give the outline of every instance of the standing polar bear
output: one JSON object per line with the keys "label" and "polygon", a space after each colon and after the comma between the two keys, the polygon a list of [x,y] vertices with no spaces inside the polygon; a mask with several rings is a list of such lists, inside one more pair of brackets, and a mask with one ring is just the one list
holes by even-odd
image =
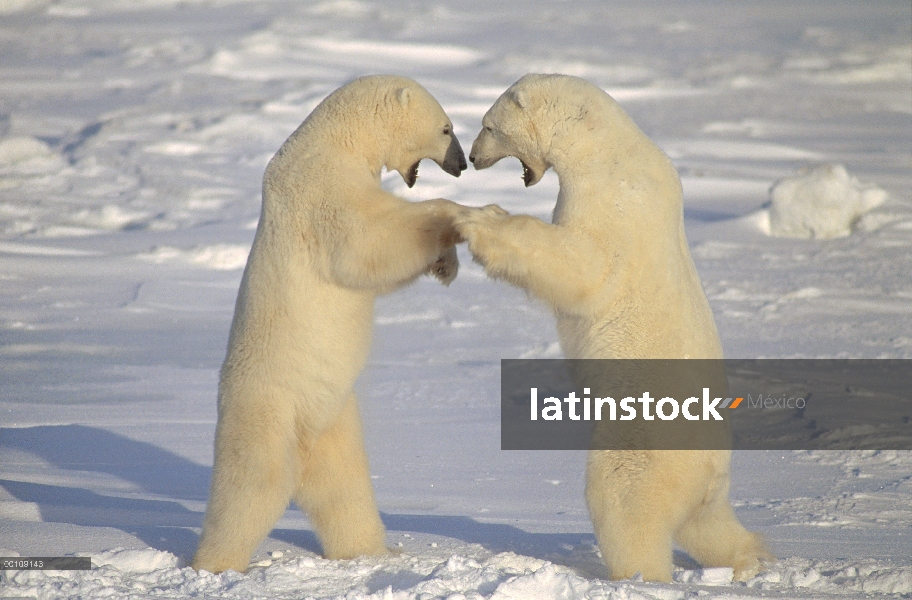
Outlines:
{"label": "standing polar bear", "polygon": [[[551,225],[526,215],[511,216],[495,205],[463,214],[456,222],[474,257],[490,275],[523,288],[552,306],[562,348],[568,358],[597,359],[722,358],[722,351],[712,314],[690,255],[684,231],[682,193],[679,177],[669,159],[646,137],[608,94],[580,78],[558,75],[527,75],[510,87],[483,117],[483,128],[471,150],[470,161],[481,170],[510,155],[521,160],[526,187],[537,183],[550,166],[557,174],[561,185]],[[744,530],[728,501],[730,451],[591,450],[587,470],[586,499],[603,558],[615,580],[641,573],[645,580],[671,581],[673,539],[705,566],[732,566],[738,579],[750,578],[768,556],[759,535]]]}
{"label": "standing polar bear", "polygon": [[443,199],[412,203],[385,192],[380,185],[381,168],[398,171],[410,187],[415,181],[420,160],[430,158],[455,177],[466,168],[464,154],[452,131],[452,123],[435,99],[413,80],[391,76],[371,76],[355,80],[329,95],[285,142],[267,166],[264,177],[262,213],[238,295],[225,362],[221,368],[213,476],[202,536],[191,566],[213,572],[247,569],[250,556],[292,500],[309,515],[328,559],[385,554],[385,530],[376,507],[353,386],[366,361],[371,339],[375,298],[430,272],[447,285],[456,275],[458,264],[454,244],[460,241],[452,220],[462,207]]}

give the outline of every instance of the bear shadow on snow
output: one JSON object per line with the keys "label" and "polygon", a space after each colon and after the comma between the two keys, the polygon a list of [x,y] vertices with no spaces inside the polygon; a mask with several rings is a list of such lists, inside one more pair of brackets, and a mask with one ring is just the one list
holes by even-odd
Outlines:
{"label": "bear shadow on snow", "polygon": [[151,493],[189,500],[207,500],[210,469],[149,443],[134,440],[99,428],[74,424],[0,429],[0,449],[20,450],[35,455],[60,468],[105,473],[136,484]]}
{"label": "bear shadow on snow", "polygon": [[[582,576],[606,579],[609,571],[594,552],[594,546],[590,552],[583,540],[591,540],[590,544],[594,544],[595,540],[591,531],[572,533],[530,533],[508,524],[480,522],[468,516],[390,513],[380,512],[388,532],[399,532],[428,534],[454,539],[470,544],[478,544],[492,553],[511,552],[532,557],[571,567]],[[276,529],[271,532],[270,538],[285,542],[320,555],[320,546],[315,534],[309,530]],[[700,569],[699,563],[682,551],[675,550],[673,564],[684,569]]]}
{"label": "bear shadow on snow", "polygon": [[[149,493],[182,500],[205,501],[211,469],[148,443],[134,440],[102,429],[80,425],[0,428],[0,452],[20,451],[38,456],[57,468],[107,474],[132,483]],[[153,548],[189,558],[196,546],[203,513],[189,510],[176,500],[129,498],[105,495],[87,489],[0,479],[0,487],[19,501],[37,503],[42,521],[92,527],[112,527],[134,536]],[[567,546],[580,547],[580,540],[591,537],[591,532],[567,533],[529,533],[510,525],[479,522],[468,516],[385,513],[380,514],[388,531],[437,535],[479,545],[492,552],[510,551],[570,566],[587,575],[605,577],[606,573],[596,557],[588,561],[572,555]],[[269,538],[287,543],[313,554],[321,556],[319,540],[312,530],[280,528],[272,531]],[[697,564],[682,553],[676,553],[675,564],[694,569]]]}
{"label": "bear shadow on snow", "polygon": [[[197,501],[206,500],[211,469],[148,443],[134,440],[102,429],[80,425],[60,425],[0,429],[0,453],[19,451],[35,455],[54,466],[63,469],[106,474],[134,484],[146,492],[169,498]],[[191,528],[200,528],[203,513],[189,510],[176,500],[119,497],[106,495],[90,490],[63,485],[7,480],[0,480],[0,487],[19,501],[37,504],[42,521],[92,527],[108,527],[118,529],[138,538],[151,547],[188,557],[195,546],[198,536]]]}

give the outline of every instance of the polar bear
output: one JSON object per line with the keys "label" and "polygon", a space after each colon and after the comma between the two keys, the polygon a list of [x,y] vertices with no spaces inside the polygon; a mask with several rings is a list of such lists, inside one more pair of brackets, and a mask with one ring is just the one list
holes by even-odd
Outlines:
{"label": "polar bear", "polygon": [[360,78],[338,89],[321,102],[272,158],[264,174],[262,212],[240,287],[225,360],[220,373],[218,411],[211,489],[200,542],[191,566],[213,572],[246,570],[250,556],[292,500],[309,515],[328,559],[385,554],[385,530],[378,513],[363,445],[359,413],[353,386],[366,361],[371,339],[375,297],[400,287],[429,272],[447,284],[456,276],[458,265],[454,244],[461,241],[452,224],[460,205],[441,199],[410,203],[381,189],[381,168],[398,171],[410,187],[415,183],[419,161],[430,158],[455,177],[468,167],[450,121],[438,102],[416,82],[402,77],[379,75]]}
{"label": "polar bear", "polygon": [[[570,76],[529,74],[505,91],[483,118],[483,128],[472,147],[470,161],[481,170],[510,155],[521,160],[526,187],[536,184],[548,168],[553,168],[561,183],[551,225],[527,215],[512,216],[495,205],[461,215],[455,222],[475,258],[491,277],[502,279],[545,301],[555,312],[560,343],[567,358],[722,358],[722,350],[716,327],[685,239],[681,183],[670,160],[648,139],[608,94],[582,79]],[[641,574],[646,580],[671,581],[673,539],[705,566],[730,566],[739,580],[751,577],[769,556],[759,535],[744,530],[728,501],[730,451],[590,450],[587,468],[586,498],[603,559],[615,580]]]}

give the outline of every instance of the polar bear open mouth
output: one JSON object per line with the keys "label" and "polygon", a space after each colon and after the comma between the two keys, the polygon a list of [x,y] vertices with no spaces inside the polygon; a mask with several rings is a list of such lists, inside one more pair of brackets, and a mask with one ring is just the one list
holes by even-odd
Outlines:
{"label": "polar bear open mouth", "polygon": [[405,178],[405,182],[409,188],[413,187],[418,177],[418,170],[420,161],[414,164],[408,171]]}
{"label": "polar bear open mouth", "polygon": [[530,168],[524,161],[520,160],[523,170],[523,180],[526,187],[529,187],[533,181],[535,177],[534,172]]}

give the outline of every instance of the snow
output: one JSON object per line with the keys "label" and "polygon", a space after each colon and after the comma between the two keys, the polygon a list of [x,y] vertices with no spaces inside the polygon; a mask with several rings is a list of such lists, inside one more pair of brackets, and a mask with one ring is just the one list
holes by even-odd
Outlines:
{"label": "snow", "polygon": [[547,600],[584,598],[661,600],[688,598],[694,593],[709,598],[770,597],[770,592],[787,585],[793,598],[838,597],[841,593],[888,594],[908,594],[912,589],[912,574],[908,569],[876,567],[868,561],[816,562],[792,558],[740,586],[743,596],[731,588],[732,569],[721,568],[678,571],[673,585],[651,584],[635,581],[614,583],[579,576],[565,566],[507,552],[480,559],[456,554],[448,558],[401,555],[382,560],[357,559],[343,563],[308,556],[279,561],[267,559],[257,562],[244,575],[231,571],[216,575],[178,566],[175,555],[151,549],[137,550],[115,549],[93,555],[92,572],[61,572],[17,571],[8,578],[17,593],[37,597],[102,597],[158,598],[205,597],[240,598],[268,597],[278,599],[329,597],[386,600],[418,598],[488,598],[492,600]]}
{"label": "snow", "polygon": [[[729,357],[912,358],[912,43],[912,19],[906,2],[854,3],[766,0],[748,3],[615,2],[346,0],[306,3],[278,0],[0,0],[0,555],[91,555],[95,569],[69,572],[9,571],[0,579],[0,598],[348,598],[804,598],[912,596],[912,452],[737,452],[733,462],[732,500],[743,523],[765,535],[779,561],[746,584],[732,583],[726,569],[704,569],[678,552],[673,584],[606,580],[582,496],[584,453],[499,451],[499,359],[560,357],[553,320],[545,308],[519,291],[488,280],[462,247],[460,277],[447,289],[426,278],[379,301],[372,358],[358,385],[375,488],[394,555],[326,562],[306,517],[291,508],[256,552],[249,572],[213,575],[189,570],[207,497],[215,418],[215,390],[243,265],[258,221],[262,169],[287,136],[325,95],[352,77],[372,72],[400,73],[418,79],[440,100],[467,150],[486,110],[502,91],[528,70],[583,75],[610,92],[675,162],[683,178],[687,235]],[[441,197],[476,206],[490,203],[548,219],[558,188],[553,174],[525,190],[518,161],[506,159],[491,169],[451,178],[427,160],[412,190],[393,172],[382,179],[387,189],[413,199]],[[785,197],[805,217],[839,225],[839,237],[773,237],[770,188],[809,168]],[[853,208],[836,219],[821,210],[836,199]],[[829,193],[801,196],[798,189],[830,189]]]}
{"label": "snow", "polygon": [[184,250],[184,249],[168,246],[155,247],[148,252],[137,254],[136,258],[159,264],[170,262],[180,262],[197,265],[206,268],[221,270],[230,270],[243,269],[246,263],[250,248],[244,245],[236,244],[214,244]]}

